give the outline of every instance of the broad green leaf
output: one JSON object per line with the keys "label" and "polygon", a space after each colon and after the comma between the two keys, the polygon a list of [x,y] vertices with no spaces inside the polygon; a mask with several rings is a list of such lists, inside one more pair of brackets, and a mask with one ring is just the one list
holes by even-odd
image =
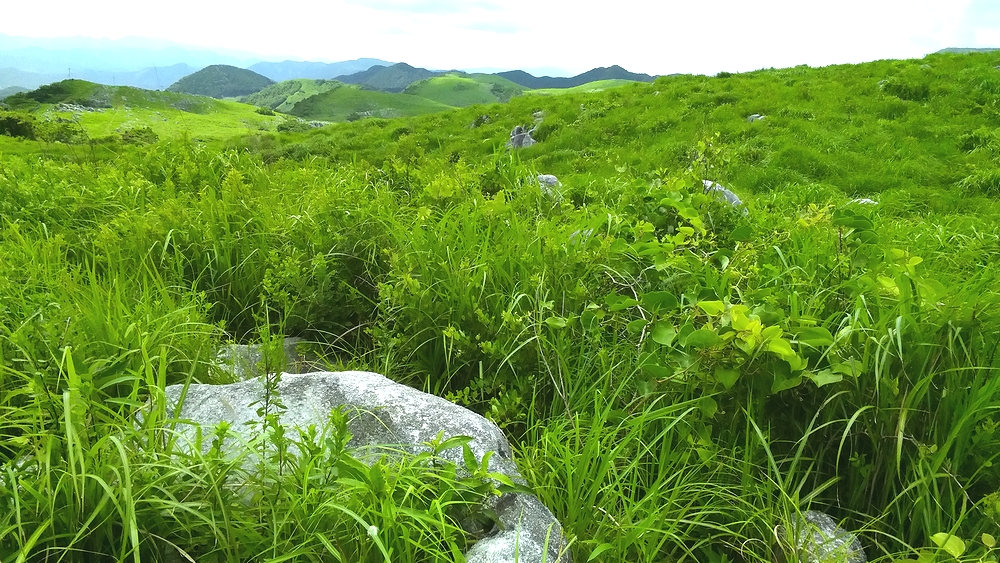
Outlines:
{"label": "broad green leaf", "polygon": [[727,389],[731,389],[740,376],[739,370],[735,369],[717,368],[715,371],[715,379]]}
{"label": "broad green leaf", "polygon": [[663,379],[667,378],[673,375],[673,371],[656,363],[648,363],[641,366],[641,370],[646,374],[656,378]]}
{"label": "broad green leaf", "polygon": [[648,322],[644,319],[637,319],[628,323],[626,326],[627,331],[632,334],[640,334]]}
{"label": "broad green leaf", "polygon": [[753,236],[753,229],[749,225],[745,225],[736,228],[731,231],[729,236],[730,240],[735,241],[739,241],[743,242],[747,241],[752,240]]}
{"label": "broad green leaf", "polygon": [[709,316],[717,316],[721,314],[725,311],[725,303],[721,301],[698,301],[697,306]]}
{"label": "broad green leaf", "polygon": [[652,311],[667,310],[676,309],[678,305],[678,300],[672,293],[663,291],[644,293],[641,297],[641,303]]}
{"label": "broad green leaf", "polygon": [[653,341],[664,346],[671,346],[677,335],[677,331],[673,324],[661,321],[657,323],[654,326],[650,336]]}
{"label": "broad green leaf", "polygon": [[718,404],[712,397],[706,396],[698,400],[698,407],[702,414],[707,418],[713,418],[718,411]]}
{"label": "broad green leaf", "polygon": [[546,324],[553,328],[563,328],[567,326],[567,321],[565,318],[557,316],[553,316],[545,319]]}
{"label": "broad green leaf", "polygon": [[707,348],[722,343],[722,340],[717,333],[709,329],[699,329],[689,334],[682,345],[686,346],[700,348]]}
{"label": "broad green leaf", "polygon": [[819,347],[832,345],[834,341],[832,333],[824,327],[808,327],[799,331],[796,336],[796,340],[801,343],[814,347]]}
{"label": "broad green leaf", "polygon": [[810,373],[804,374],[811,380],[812,380],[817,387],[822,387],[829,384],[837,383],[843,380],[843,376],[828,369],[825,369],[817,373]]}
{"label": "broad green leaf", "polygon": [[956,559],[960,557],[965,552],[966,548],[964,541],[956,536],[944,532],[940,533],[937,533],[931,536],[931,540],[939,547],[942,548]]}
{"label": "broad green leaf", "polygon": [[992,549],[996,546],[997,543],[995,537],[987,533],[983,533],[981,537],[982,542],[987,548]]}
{"label": "broad green leaf", "polygon": [[861,373],[862,366],[858,360],[852,359],[848,359],[843,362],[831,366],[832,371],[851,377],[858,377]]}
{"label": "broad green leaf", "polygon": [[789,341],[782,338],[775,338],[767,341],[767,350],[776,354],[782,358],[790,358],[796,355]]}
{"label": "broad green leaf", "polygon": [[597,309],[595,310],[585,310],[581,315],[581,325],[587,330],[592,330],[600,326],[600,320],[605,317],[605,311],[601,309]]}
{"label": "broad green leaf", "polygon": [[776,376],[772,385],[771,393],[774,394],[799,386],[802,382],[802,376],[797,376],[789,378],[783,378]]}
{"label": "broad green leaf", "polygon": [[605,302],[608,307],[609,311],[614,312],[620,311],[634,306],[638,304],[638,301],[632,298],[618,295],[616,294],[611,294],[605,297]]}

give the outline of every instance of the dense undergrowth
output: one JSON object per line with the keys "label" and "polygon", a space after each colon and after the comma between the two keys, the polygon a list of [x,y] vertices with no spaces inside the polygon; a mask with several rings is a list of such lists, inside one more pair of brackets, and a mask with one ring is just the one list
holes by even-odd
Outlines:
{"label": "dense undergrowth", "polygon": [[[576,561],[771,561],[783,550],[775,527],[808,508],[825,510],[858,532],[871,559],[936,561],[989,559],[1000,516],[1000,383],[999,174],[1000,76],[995,55],[977,54],[815,69],[799,68],[712,77],[672,77],[598,93],[526,98],[402,121],[369,120],[298,135],[244,137],[221,152],[185,140],[124,147],[106,159],[85,151],[0,157],[0,461],[0,561],[158,559],[165,545],[176,545],[195,560],[452,561],[473,538],[459,522],[491,492],[471,463],[469,476],[425,456],[363,466],[344,448],[343,421],[334,414],[329,441],[293,467],[263,464],[256,473],[215,455],[184,456],[169,448],[169,422],[162,412],[133,425],[132,413],[169,383],[226,380],[209,362],[222,340],[252,341],[272,333],[307,337],[332,368],[367,368],[468,406],[494,419],[513,440],[524,476],[567,529]],[[535,111],[544,111],[536,146],[511,154],[501,148],[512,125],[530,122]],[[747,200],[747,215],[702,192],[703,178],[722,182]],[[542,190],[537,173],[556,173],[564,185]],[[937,548],[943,532],[964,539]]]}

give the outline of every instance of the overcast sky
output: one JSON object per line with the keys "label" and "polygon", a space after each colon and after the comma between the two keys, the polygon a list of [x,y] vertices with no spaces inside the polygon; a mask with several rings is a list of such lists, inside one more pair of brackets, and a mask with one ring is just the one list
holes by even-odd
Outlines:
{"label": "overcast sky", "polygon": [[634,72],[654,74],[744,71],[762,68],[861,62],[886,58],[916,58],[945,47],[1000,47],[1000,0],[607,0],[599,3],[582,0],[320,0],[316,2],[260,0],[173,0],[164,3],[135,0],[46,0],[42,2],[3,2],[0,33],[34,37],[85,36],[102,38],[151,37],[211,48],[250,51],[268,60],[298,59],[333,62],[369,56],[436,69],[549,69],[572,75],[594,67],[618,64]]}

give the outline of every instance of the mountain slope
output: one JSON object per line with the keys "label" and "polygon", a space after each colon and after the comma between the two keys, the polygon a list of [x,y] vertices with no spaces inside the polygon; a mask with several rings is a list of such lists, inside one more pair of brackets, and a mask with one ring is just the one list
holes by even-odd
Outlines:
{"label": "mountain slope", "polygon": [[337,76],[355,73],[367,70],[376,65],[387,66],[393,64],[379,59],[367,58],[360,58],[354,60],[330,63],[294,61],[272,62],[260,62],[252,65],[247,68],[277,82],[294,79],[330,79]]}
{"label": "mountain slope", "polygon": [[249,70],[226,65],[212,65],[179,80],[166,89],[169,91],[201,95],[218,98],[245,96],[257,92],[274,83],[271,79]]}
{"label": "mountain slope", "polygon": [[455,107],[463,107],[475,104],[481,104],[503,102],[509,101],[512,97],[524,93],[524,88],[506,79],[495,75],[481,74],[448,73],[444,75],[431,77],[412,83],[405,89],[404,93],[418,96]]}
{"label": "mountain slope", "polygon": [[30,89],[19,86],[10,86],[6,87],[0,88],[0,100],[12,95],[20,93],[29,91]]}
{"label": "mountain slope", "polygon": [[366,90],[356,85],[344,85],[344,86],[309,97],[295,104],[287,113],[304,119],[330,121],[351,121],[367,117],[392,118],[418,115],[450,110],[454,107],[416,96],[400,93],[392,93]]}
{"label": "mountain slope", "polygon": [[276,111],[287,113],[298,103],[312,96],[344,86],[342,82],[332,80],[310,79],[293,79],[280,82],[269,86],[260,91],[245,97],[242,102],[260,107],[266,107]]}
{"label": "mountain slope", "polygon": [[3,101],[12,110],[27,113],[50,126],[66,126],[80,130],[85,141],[125,135],[134,130],[150,131],[158,138],[175,138],[187,134],[191,139],[208,140],[225,138],[253,131],[272,130],[286,118],[259,114],[253,106],[230,101],[174,92],[145,90],[131,87],[115,87],[73,79],[49,84],[32,91],[11,95]]}
{"label": "mountain slope", "polygon": [[617,65],[609,67],[599,67],[573,77],[536,77],[526,72],[519,70],[509,71],[497,73],[497,75],[508,79],[520,85],[530,89],[551,88],[569,88],[600,80],[626,80],[642,82],[652,82],[654,77],[646,74],[632,73]]}
{"label": "mountain slope", "polygon": [[335,79],[348,84],[355,84],[386,92],[400,93],[411,84],[417,81],[440,74],[423,68],[417,68],[405,63],[398,63],[387,67],[375,66],[366,71],[344,76],[339,76]]}

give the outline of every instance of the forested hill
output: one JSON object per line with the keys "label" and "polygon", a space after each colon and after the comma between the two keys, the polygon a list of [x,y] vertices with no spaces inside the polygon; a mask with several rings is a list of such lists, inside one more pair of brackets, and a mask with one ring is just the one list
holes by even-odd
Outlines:
{"label": "forested hill", "polygon": [[212,65],[179,80],[167,88],[167,91],[201,95],[217,98],[238,97],[244,96],[257,92],[274,83],[271,79],[250,70],[227,65]]}

